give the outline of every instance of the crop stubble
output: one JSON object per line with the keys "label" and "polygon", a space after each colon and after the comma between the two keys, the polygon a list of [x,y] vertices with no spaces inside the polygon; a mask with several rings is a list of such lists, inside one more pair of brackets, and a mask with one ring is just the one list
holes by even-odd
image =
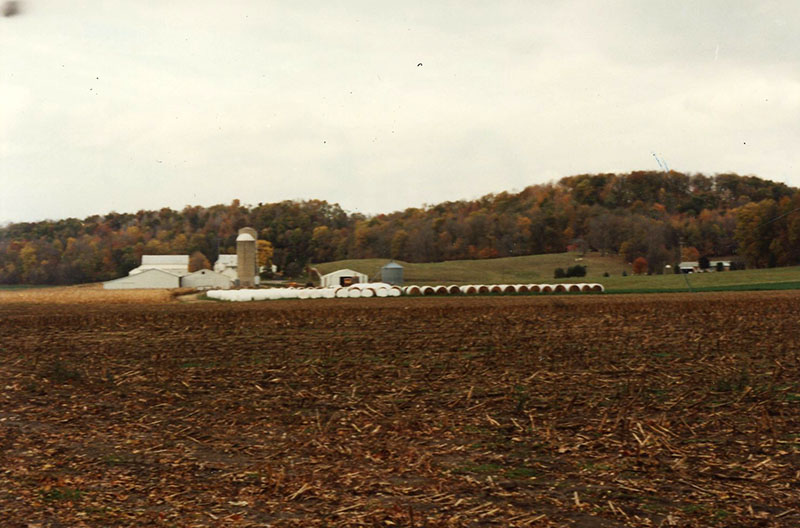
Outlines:
{"label": "crop stubble", "polygon": [[0,305],[0,380],[3,389],[0,410],[0,515],[9,526],[268,526],[794,526],[800,523],[800,444],[799,293],[739,294],[591,297],[331,300],[240,304]]}

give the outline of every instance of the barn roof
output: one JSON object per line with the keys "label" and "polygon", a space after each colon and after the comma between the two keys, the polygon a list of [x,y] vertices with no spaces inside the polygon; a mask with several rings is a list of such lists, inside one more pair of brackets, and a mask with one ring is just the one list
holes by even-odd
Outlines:
{"label": "barn roof", "polygon": [[175,265],[180,266],[184,265],[188,266],[189,262],[189,255],[142,255],[142,265]]}
{"label": "barn roof", "polygon": [[321,277],[336,276],[367,276],[366,274],[355,271],[354,270],[345,268],[328,273]]}

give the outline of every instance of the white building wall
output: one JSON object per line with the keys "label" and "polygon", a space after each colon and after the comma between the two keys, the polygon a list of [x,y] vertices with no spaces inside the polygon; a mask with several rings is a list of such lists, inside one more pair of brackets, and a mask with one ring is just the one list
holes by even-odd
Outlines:
{"label": "white building wall", "polygon": [[182,287],[197,288],[208,288],[229,289],[232,285],[232,279],[224,274],[214,272],[210,270],[200,270],[185,276],[181,277],[180,282]]}
{"label": "white building wall", "polygon": [[181,285],[179,276],[160,270],[152,269],[136,274],[105,282],[103,284],[104,289],[162,289],[177,288]]}

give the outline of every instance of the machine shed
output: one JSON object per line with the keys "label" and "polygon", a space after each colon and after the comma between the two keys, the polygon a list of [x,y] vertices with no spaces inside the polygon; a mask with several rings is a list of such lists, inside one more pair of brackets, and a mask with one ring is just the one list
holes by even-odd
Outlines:
{"label": "machine shed", "polygon": [[353,284],[369,282],[368,275],[349,269],[342,269],[321,276],[321,286],[324,287],[349,286]]}

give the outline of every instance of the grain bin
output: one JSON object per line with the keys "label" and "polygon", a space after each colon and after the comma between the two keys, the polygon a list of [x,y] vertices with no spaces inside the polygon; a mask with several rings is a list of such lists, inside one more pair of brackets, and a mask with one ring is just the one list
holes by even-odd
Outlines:
{"label": "grain bin", "polygon": [[381,268],[381,281],[393,285],[403,285],[403,267],[395,262],[393,260]]}

